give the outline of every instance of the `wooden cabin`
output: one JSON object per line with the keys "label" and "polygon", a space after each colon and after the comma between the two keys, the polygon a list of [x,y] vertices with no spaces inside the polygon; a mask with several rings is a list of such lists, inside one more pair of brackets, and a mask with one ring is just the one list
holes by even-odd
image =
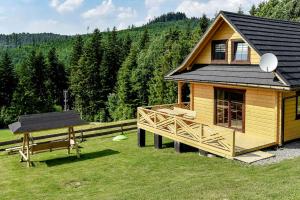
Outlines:
{"label": "wooden cabin", "polygon": [[[144,146],[145,130],[155,134],[156,147],[161,148],[161,136],[174,140],[177,145],[181,143],[192,146],[204,151],[228,158],[233,158],[238,155],[272,146],[280,146],[286,142],[300,138],[300,96],[298,92],[300,85],[300,23],[269,19],[221,11],[199,42],[179,67],[165,76],[166,80],[178,82],[178,101],[171,105],[162,105],[138,108],[138,137],[140,146]],[[274,53],[278,60],[278,68],[273,72],[265,72],[261,70],[259,64],[261,56],[266,53]],[[183,86],[189,86],[190,91],[189,102],[183,102],[182,91]]]}

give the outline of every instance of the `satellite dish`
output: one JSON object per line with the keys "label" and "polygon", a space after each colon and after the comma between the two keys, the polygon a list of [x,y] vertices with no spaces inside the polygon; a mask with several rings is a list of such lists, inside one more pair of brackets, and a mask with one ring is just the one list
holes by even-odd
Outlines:
{"label": "satellite dish", "polygon": [[277,69],[278,64],[278,60],[276,56],[274,54],[270,53],[265,53],[267,54],[262,55],[262,57],[261,57],[259,65],[262,71],[268,72],[272,72]]}

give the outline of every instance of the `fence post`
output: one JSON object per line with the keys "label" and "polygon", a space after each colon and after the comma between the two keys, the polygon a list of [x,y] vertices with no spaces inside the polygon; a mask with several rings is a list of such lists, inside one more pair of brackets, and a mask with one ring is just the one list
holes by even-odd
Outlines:
{"label": "fence post", "polygon": [[233,130],[232,139],[232,152],[231,153],[233,158],[235,155],[235,134],[236,130]]}

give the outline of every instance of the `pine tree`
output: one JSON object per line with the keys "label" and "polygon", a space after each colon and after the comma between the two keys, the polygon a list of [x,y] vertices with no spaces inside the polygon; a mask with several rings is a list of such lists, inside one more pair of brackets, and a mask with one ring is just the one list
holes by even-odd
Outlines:
{"label": "pine tree", "polygon": [[150,37],[148,31],[148,29],[146,28],[143,33],[141,38],[139,42],[139,48],[142,49],[147,48],[148,43],[149,45]]}
{"label": "pine tree", "polygon": [[134,44],[136,45],[133,45],[128,56],[122,65],[118,73],[116,89],[116,93],[115,95],[113,94],[109,96],[108,103],[109,107],[110,115],[114,120],[121,120],[133,118],[135,109],[132,105],[133,94],[131,88],[130,80],[131,74],[132,69],[137,67],[137,63],[136,60],[138,53],[138,45]]}
{"label": "pine tree", "polygon": [[77,35],[73,44],[73,46],[71,56],[71,67],[78,65],[78,63],[83,53],[83,49],[84,43],[82,38],[81,35]]}
{"label": "pine tree", "polygon": [[81,112],[81,113],[85,119],[93,121],[98,112],[103,108],[103,100],[101,99],[103,90],[100,79],[102,58],[103,54],[102,43],[102,37],[100,31],[97,29],[95,29],[91,37],[85,46],[83,55],[80,59],[77,66],[73,67],[71,73],[70,81],[71,83],[70,87],[75,101],[75,109]]}
{"label": "pine tree", "polygon": [[16,87],[17,81],[16,76],[12,62],[7,52],[5,52],[0,62],[0,104],[0,108],[3,106],[9,106],[12,98],[13,93]]}
{"label": "pine tree", "polygon": [[253,4],[249,12],[251,14],[249,15],[255,16],[256,12],[256,8],[254,4]]}
{"label": "pine tree", "polygon": [[122,47],[120,50],[121,50],[120,57],[120,63],[123,63],[124,59],[125,60],[129,53],[131,48],[132,42],[132,38],[131,40],[130,34],[127,34],[121,43]]}
{"label": "pine tree", "polygon": [[209,17],[208,19],[207,17],[204,13],[201,18],[199,20],[199,24],[201,31],[201,33],[204,33],[207,29],[210,23]]}
{"label": "pine tree", "polygon": [[21,65],[19,75],[19,79],[17,88],[14,94],[12,103],[13,109],[17,112],[16,115],[46,112],[52,111],[52,104],[49,98],[46,85],[47,79],[46,66],[44,57],[41,53],[37,53],[34,51],[32,51],[25,61]]}
{"label": "pine tree", "polygon": [[64,65],[60,62],[56,53],[56,49],[55,48],[51,48],[47,56],[47,74],[48,80],[47,82],[48,94],[53,104],[62,105],[63,103],[63,90],[68,88],[67,87],[67,78],[66,73],[64,67]]}

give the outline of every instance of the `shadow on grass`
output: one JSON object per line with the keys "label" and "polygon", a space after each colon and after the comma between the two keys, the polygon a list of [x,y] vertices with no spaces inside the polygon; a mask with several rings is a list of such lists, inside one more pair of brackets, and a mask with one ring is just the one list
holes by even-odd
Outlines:
{"label": "shadow on grass", "polygon": [[51,159],[49,160],[39,161],[42,163],[44,163],[49,167],[65,164],[73,163],[75,162],[79,162],[92,159],[108,156],[121,153],[118,151],[117,151],[110,149],[105,149],[105,150],[94,152],[82,154],[81,154],[79,159],[76,155],[67,157]]}
{"label": "shadow on grass", "polygon": [[164,143],[163,146],[163,148],[174,148],[174,142],[167,142],[169,143]]}

